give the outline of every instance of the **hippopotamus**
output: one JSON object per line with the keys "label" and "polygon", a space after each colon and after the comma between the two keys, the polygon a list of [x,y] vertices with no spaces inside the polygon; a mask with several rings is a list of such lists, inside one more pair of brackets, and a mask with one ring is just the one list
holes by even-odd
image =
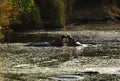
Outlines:
{"label": "hippopotamus", "polygon": [[50,43],[51,46],[81,46],[81,43],[77,41],[74,39],[73,38],[71,35],[62,35],[61,38],[59,38],[51,42]]}
{"label": "hippopotamus", "polygon": [[57,39],[50,42],[34,43],[32,43],[26,46],[32,46],[39,47],[42,46],[40,47],[47,46],[54,46],[58,47],[65,46],[81,46],[82,44],[74,39],[73,38],[71,35],[62,35],[61,37]]}

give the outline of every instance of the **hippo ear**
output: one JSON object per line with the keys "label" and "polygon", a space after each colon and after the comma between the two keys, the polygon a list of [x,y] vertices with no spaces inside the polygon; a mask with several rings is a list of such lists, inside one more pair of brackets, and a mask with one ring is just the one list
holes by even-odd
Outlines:
{"label": "hippo ear", "polygon": [[73,39],[72,35],[69,33],[67,33],[67,37]]}

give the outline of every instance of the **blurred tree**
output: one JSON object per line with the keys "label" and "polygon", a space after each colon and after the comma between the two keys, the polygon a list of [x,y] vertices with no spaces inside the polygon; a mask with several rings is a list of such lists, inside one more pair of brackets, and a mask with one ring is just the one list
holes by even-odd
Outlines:
{"label": "blurred tree", "polygon": [[59,28],[64,27],[65,23],[65,8],[64,3],[60,0],[35,0],[35,2],[39,8],[40,10],[41,16],[43,23],[43,24],[45,28],[51,28],[49,29],[54,28]]}
{"label": "blurred tree", "polygon": [[71,23],[74,19],[74,5],[76,0],[61,0],[63,1],[65,5],[65,9],[66,19],[66,23]]}
{"label": "blurred tree", "polygon": [[86,23],[99,21],[103,21],[103,22],[111,20],[116,20],[116,18],[120,17],[120,10],[118,6],[120,4],[118,3],[120,0],[74,0],[73,9],[72,8],[73,12],[72,10],[73,13],[72,13],[74,17],[73,16],[73,20],[76,20],[73,22],[76,22],[80,24],[81,23]]}
{"label": "blurred tree", "polygon": [[118,3],[119,5],[120,0],[104,0],[106,1],[102,0],[102,5],[105,12],[107,12],[110,17],[110,18],[114,20],[114,19],[119,17],[120,19],[120,9]]}
{"label": "blurred tree", "polygon": [[0,3],[0,39],[7,38],[9,38],[10,34],[11,32],[12,34],[12,31],[9,27],[9,26],[11,22],[11,20],[16,20],[17,21],[16,17],[17,17],[19,13],[19,9],[18,9],[14,6],[12,4],[10,0],[1,0]]}
{"label": "blurred tree", "polygon": [[21,22],[19,23],[12,23],[11,26],[14,30],[20,30],[35,29],[41,29],[42,25],[42,22],[39,9],[38,10],[38,6],[37,8],[35,4],[34,5],[34,0],[12,0],[12,3],[18,7],[19,7],[19,8],[21,11],[20,15],[21,14],[18,18]]}

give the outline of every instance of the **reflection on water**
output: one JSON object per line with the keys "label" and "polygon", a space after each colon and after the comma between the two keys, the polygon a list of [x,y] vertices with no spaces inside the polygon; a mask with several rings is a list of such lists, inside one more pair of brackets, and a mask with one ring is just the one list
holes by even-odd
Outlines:
{"label": "reflection on water", "polygon": [[6,67],[5,66],[5,61],[3,57],[2,56],[1,54],[0,56],[0,81],[6,81],[4,79],[4,75],[2,73],[3,69],[4,71]]}
{"label": "reflection on water", "polygon": [[42,34],[38,35],[34,34],[17,34],[19,33],[15,34],[11,41],[11,42],[15,42],[13,43],[18,42],[26,43],[31,42],[49,42],[53,40],[54,40],[60,36],[54,36],[47,34]]}
{"label": "reflection on water", "polygon": [[[71,31],[71,33],[75,39],[78,39],[81,43],[85,43],[81,46],[75,47],[62,46],[64,47],[40,47],[28,46],[26,45],[30,42],[34,43],[35,42],[48,42],[55,39],[60,35],[66,33],[62,31],[54,34],[49,32],[44,33],[36,34],[19,34],[14,37],[12,43],[8,43],[0,44],[0,52],[2,56],[3,57],[4,57],[5,64],[1,59],[0,61],[0,65],[5,66],[6,66],[6,70],[4,72],[2,68],[2,74],[4,74],[4,77],[5,81],[50,81],[52,80],[47,77],[67,78],[69,78],[66,76],[62,76],[62,77],[59,75],[74,75],[69,77],[70,78],[68,79],[75,78],[72,76],[74,76],[85,77],[84,81],[119,81],[119,76],[120,58],[119,60],[120,54],[120,42],[119,40],[120,34],[119,32],[111,31],[104,32],[104,31],[99,32],[97,31],[83,31],[81,32]],[[98,73],[94,73],[92,72],[100,72]],[[20,43],[15,43],[15,42],[19,42]]]}
{"label": "reflection on water", "polygon": [[[15,80],[20,81],[30,81],[31,78],[32,80],[33,81],[40,80],[41,78],[41,81],[47,81],[45,80],[52,81],[47,78],[48,77],[56,77],[56,74],[58,77],[56,78],[59,78],[59,75],[66,74],[75,74],[85,77],[85,81],[89,81],[89,79],[93,80],[94,81],[101,81],[99,80],[106,81],[118,81],[118,77],[116,75],[112,76],[113,75],[108,73],[112,70],[116,71],[117,70],[110,66],[112,66],[119,67],[120,63],[120,59],[110,59],[111,55],[108,54],[112,53],[114,52],[109,51],[108,53],[108,50],[115,50],[114,53],[115,56],[117,52],[118,54],[118,50],[116,50],[117,47],[112,49],[111,46],[106,45],[111,48],[105,48],[103,47],[107,47],[103,44],[99,45],[88,45],[84,44],[83,46],[73,47],[64,46],[62,47],[29,47],[25,45],[27,44],[18,43],[14,43],[12,44],[4,44],[0,45],[0,48],[1,52],[5,58],[7,68],[8,68],[4,75],[6,79],[6,78],[13,81]],[[101,74],[97,75],[99,74],[94,75],[94,76],[90,74],[90,72],[94,71],[102,73],[103,69],[107,74],[108,75]],[[89,69],[89,74],[84,72],[88,71]],[[105,68],[99,68],[99,66],[102,67],[107,67]],[[112,68],[111,69],[107,68],[108,66]],[[101,56],[100,54],[102,53],[103,55]],[[111,80],[109,80],[109,76]],[[119,69],[118,67],[117,71]],[[98,76],[100,78],[97,78]],[[98,56],[99,54],[99,58]],[[63,78],[65,78],[64,76]],[[4,80],[6,81],[8,80]],[[94,56],[91,56],[92,55]]]}
{"label": "reflection on water", "polygon": [[50,77],[54,79],[54,80],[63,81],[79,81],[77,80],[81,81],[86,77],[83,77],[75,75],[61,75],[57,77]]}

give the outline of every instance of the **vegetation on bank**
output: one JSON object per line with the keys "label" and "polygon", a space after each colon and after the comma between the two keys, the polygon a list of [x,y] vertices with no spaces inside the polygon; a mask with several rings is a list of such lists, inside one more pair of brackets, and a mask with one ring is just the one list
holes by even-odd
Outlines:
{"label": "vegetation on bank", "polygon": [[33,29],[38,28],[39,29],[42,25],[42,23],[40,13],[38,7],[36,7],[35,3],[34,5],[34,0],[11,0],[14,5],[18,7],[21,11],[19,16],[18,17],[18,18],[20,22],[18,23],[13,23],[9,26],[13,29],[16,30],[22,30]]}
{"label": "vegetation on bank", "polygon": [[65,23],[65,8],[64,3],[60,0],[36,0],[35,3],[36,5],[37,3],[37,6],[39,9],[41,16],[41,18],[43,22],[43,27],[45,28],[49,28],[49,29],[53,28],[57,28],[55,27],[60,28],[64,27]]}
{"label": "vegetation on bank", "polygon": [[49,29],[54,28],[61,28],[65,26],[65,24],[72,23],[77,21],[78,22],[89,20],[100,20],[113,19],[111,20],[119,19],[120,21],[120,3],[119,5],[120,0],[106,0],[108,1],[102,0],[92,0],[94,1],[88,0],[1,0],[0,3],[0,39],[7,37],[6,35],[14,31],[19,31],[31,29],[41,29],[45,28]]}
{"label": "vegetation on bank", "polygon": [[17,17],[19,14],[19,9],[15,6],[13,6],[10,0],[1,0],[0,3],[0,40],[4,39],[5,38],[13,32],[11,28],[10,29],[10,24],[14,21],[18,22],[17,21]]}

